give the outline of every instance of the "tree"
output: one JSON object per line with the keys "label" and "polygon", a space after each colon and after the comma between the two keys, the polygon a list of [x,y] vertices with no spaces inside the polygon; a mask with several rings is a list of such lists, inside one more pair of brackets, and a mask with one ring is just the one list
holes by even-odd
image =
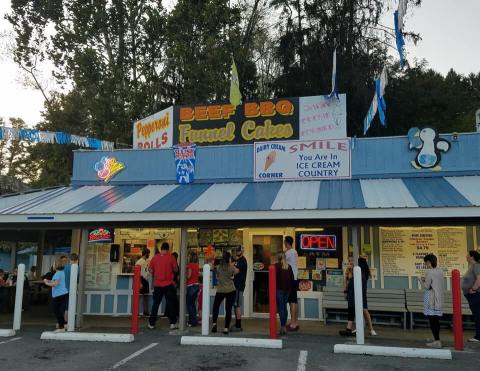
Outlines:
{"label": "tree", "polygon": [[[0,141],[0,174],[26,182],[30,182],[36,178],[36,166],[30,159],[28,150],[31,145],[29,142],[9,139],[4,139]],[[9,127],[19,130],[27,127],[25,122],[19,118],[9,118]],[[4,124],[2,119],[0,119],[0,126]]]}

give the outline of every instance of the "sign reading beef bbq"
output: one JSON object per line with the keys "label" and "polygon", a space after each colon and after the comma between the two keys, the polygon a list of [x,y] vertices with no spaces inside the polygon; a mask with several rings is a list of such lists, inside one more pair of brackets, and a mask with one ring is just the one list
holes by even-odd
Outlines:
{"label": "sign reading beef bbq", "polygon": [[282,139],[298,139],[298,106],[299,98],[290,98],[255,102],[247,102],[234,108],[231,104],[223,104],[191,106],[184,106],[178,107],[178,124],[174,133],[174,142],[193,142],[200,145],[236,143],[234,144],[251,143],[255,141]]}
{"label": "sign reading beef bbq", "polygon": [[173,143],[181,143],[190,142],[199,145],[241,144],[265,141],[284,140],[309,140],[339,138],[346,138],[346,100],[345,95],[340,95],[338,99],[333,99],[323,96],[284,98],[245,103],[236,107],[230,104],[219,104],[184,106],[174,106],[174,113],[175,120],[173,138]]}

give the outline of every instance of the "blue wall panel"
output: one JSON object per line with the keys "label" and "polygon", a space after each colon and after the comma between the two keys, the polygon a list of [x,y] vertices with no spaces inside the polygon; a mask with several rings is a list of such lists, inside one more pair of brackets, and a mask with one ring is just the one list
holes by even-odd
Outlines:
{"label": "blue wall panel", "polygon": [[130,289],[130,282],[132,278],[132,276],[124,275],[118,275],[117,278],[116,289],[119,290],[126,290]]}
{"label": "blue wall panel", "polygon": [[104,300],[104,313],[113,313],[114,305],[114,295],[105,295]]}
{"label": "blue wall panel", "polygon": [[304,298],[304,312],[305,318],[312,319],[318,319],[319,317],[319,303],[317,299],[308,298]]}
{"label": "blue wall panel", "polygon": [[[352,146],[352,177],[357,178],[380,177],[408,177],[443,176],[447,174],[453,174],[462,175],[479,173],[478,164],[480,160],[480,133],[467,133],[459,135],[458,141],[452,141],[452,135],[441,135],[446,139],[451,141],[451,148],[448,153],[442,155],[441,167],[443,171],[435,172],[428,170],[415,170],[410,163],[415,158],[417,151],[408,149],[409,143],[407,137],[391,137],[354,139]],[[85,184],[102,184],[97,178],[94,166],[103,156],[113,156],[118,160],[124,162],[126,167],[111,180],[109,184],[148,184],[175,183],[175,167],[172,149],[159,149],[152,150],[84,151],[75,151],[72,183],[80,185]],[[197,183],[221,181],[253,181],[253,145],[230,145],[225,146],[199,147],[197,151],[197,155],[195,179]]]}

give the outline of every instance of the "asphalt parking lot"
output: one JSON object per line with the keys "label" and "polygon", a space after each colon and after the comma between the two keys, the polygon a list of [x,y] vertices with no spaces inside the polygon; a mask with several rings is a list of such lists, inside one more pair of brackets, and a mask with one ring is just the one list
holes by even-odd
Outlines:
{"label": "asphalt parking lot", "polygon": [[[437,371],[457,369],[474,370],[480,366],[480,347],[469,346],[465,352],[455,352],[451,361],[344,355],[333,354],[333,346],[337,343],[344,343],[346,339],[331,335],[310,335],[299,333],[290,334],[284,342],[284,349],[278,350],[271,349],[193,346],[180,346],[180,335],[169,335],[166,328],[149,331],[144,329],[137,335],[134,343],[108,343],[45,341],[39,340],[43,328],[36,326],[28,326],[12,338],[0,338],[0,362],[2,370],[86,370],[90,371],[106,370],[199,371],[244,370],[279,371],[302,370],[388,370]],[[367,338],[367,342],[374,344],[412,346],[412,341],[397,341]]]}

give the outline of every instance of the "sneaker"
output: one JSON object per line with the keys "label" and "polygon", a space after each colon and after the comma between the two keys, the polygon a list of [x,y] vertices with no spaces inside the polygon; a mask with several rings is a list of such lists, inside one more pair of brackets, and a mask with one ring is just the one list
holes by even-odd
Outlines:
{"label": "sneaker", "polygon": [[377,335],[376,331],[372,329],[370,332],[370,335],[373,336],[377,336]]}
{"label": "sneaker", "polygon": [[468,342],[476,343],[480,343],[480,340],[474,337],[475,338],[472,338],[468,339]]}
{"label": "sneaker", "polygon": [[177,324],[170,324],[170,330],[175,330],[179,328]]}
{"label": "sneaker", "polygon": [[65,332],[65,328],[59,328],[55,330],[54,329],[54,333],[61,333]]}
{"label": "sneaker", "polygon": [[211,330],[212,333],[217,333],[217,325],[213,325],[212,329]]}
{"label": "sneaker", "polygon": [[229,333],[229,329],[228,328],[224,328],[223,333],[223,334],[228,335]]}
{"label": "sneaker", "polygon": [[149,325],[147,325],[149,329],[155,329],[155,326],[149,323],[147,324]]}
{"label": "sneaker", "polygon": [[432,341],[434,342],[426,343],[426,345],[427,347],[432,348],[438,349],[442,348],[442,346],[441,341]]}

